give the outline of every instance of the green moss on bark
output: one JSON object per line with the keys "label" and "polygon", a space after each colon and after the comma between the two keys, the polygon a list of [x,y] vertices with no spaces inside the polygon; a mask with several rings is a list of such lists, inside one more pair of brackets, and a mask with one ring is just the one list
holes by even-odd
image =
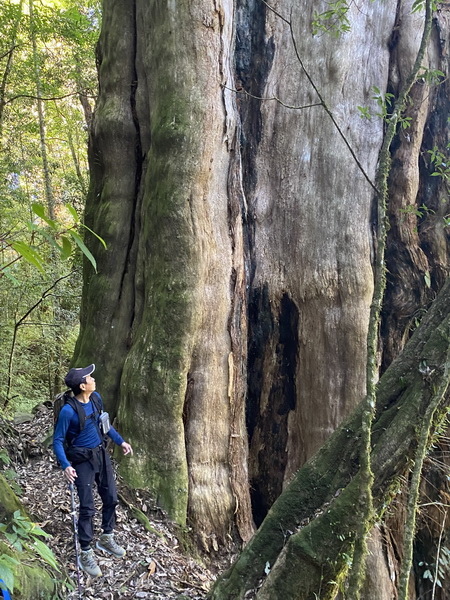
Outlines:
{"label": "green moss on bark", "polygon": [[19,500],[10,487],[7,481],[0,472],[0,521],[3,522],[7,519],[11,517],[16,510],[21,510],[22,514],[26,513],[25,509],[24,509]]}
{"label": "green moss on bark", "polygon": [[[260,528],[231,569],[218,580],[209,596],[213,600],[242,600],[249,589],[258,587],[260,580],[266,580],[257,596],[258,600],[274,599],[278,597],[290,597],[287,591],[296,589],[294,597],[298,600],[321,599],[332,597],[335,587],[346,574],[356,530],[354,507],[359,496],[360,478],[358,471],[358,442],[361,406],[331,437],[318,454],[302,468],[272,507]],[[384,510],[389,483],[402,472],[416,449],[419,424],[432,399],[428,382],[418,370],[422,360],[436,367],[436,387],[446,371],[441,367],[446,363],[450,336],[450,283],[449,279],[403,352],[382,377],[377,387],[377,400],[371,461],[374,477],[374,506],[377,514]],[[265,570],[267,562],[272,567],[271,573],[266,579]],[[446,412],[446,404],[444,400],[437,411]],[[282,587],[287,593],[278,593]],[[440,421],[436,413],[435,424]]]}
{"label": "green moss on bark", "polygon": [[[171,517],[183,524],[186,518],[188,481],[183,422],[183,407],[192,333],[191,324],[195,308],[197,248],[192,229],[192,211],[205,132],[205,116],[210,109],[199,81],[206,75],[195,59],[200,39],[178,24],[192,21],[191,3],[184,0],[175,5],[154,2],[137,5],[139,23],[127,4],[105,6],[104,25],[99,44],[100,68],[100,92],[90,144],[91,186],[86,213],[88,224],[110,244],[106,253],[99,247],[98,276],[88,267],[85,271],[81,331],[75,354],[78,365],[94,362],[98,365],[98,387],[112,413],[117,413],[119,432],[134,445],[135,457],[122,460],[121,472],[130,483],[150,488]],[[141,35],[136,48],[137,25]]]}
{"label": "green moss on bark", "polygon": [[[133,331],[133,344],[124,364],[121,392],[122,399],[118,413],[119,429],[136,447],[136,459],[122,461],[121,471],[130,483],[150,488],[163,508],[180,524],[186,523],[188,492],[188,474],[184,435],[183,412],[187,375],[190,362],[193,326],[196,310],[198,249],[192,222],[192,195],[197,183],[205,116],[205,107],[195,85],[195,62],[187,63],[196,41],[179,29],[174,31],[170,9],[154,6],[151,10],[155,37],[151,42],[153,57],[149,68],[158,83],[157,89],[151,87],[149,100],[151,145],[147,157],[148,167],[142,185],[142,204],[137,272],[137,279],[142,282],[142,311]],[[180,3],[179,10],[188,9],[188,5]]]}

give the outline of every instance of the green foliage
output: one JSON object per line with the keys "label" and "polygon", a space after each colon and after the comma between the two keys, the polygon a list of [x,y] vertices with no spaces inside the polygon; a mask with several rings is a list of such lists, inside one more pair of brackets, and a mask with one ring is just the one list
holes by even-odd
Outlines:
{"label": "green foliage", "polygon": [[317,11],[314,12],[314,16],[311,24],[313,36],[321,32],[330,34],[337,37],[351,30],[350,21],[348,17],[349,5],[346,0],[335,0],[328,3],[328,9],[320,13]]}
{"label": "green foliage", "polygon": [[364,119],[370,120],[372,117],[372,115],[369,110],[368,107],[358,106],[357,107],[357,108],[360,113],[361,118],[366,118]]}
{"label": "green foliage", "polygon": [[0,449],[0,461],[3,462],[4,465],[9,465],[11,461],[11,460],[8,453],[5,449]]}
{"label": "green foliage", "polygon": [[448,582],[450,575],[450,549],[444,545],[439,548],[439,553],[436,561],[432,565],[425,561],[420,561],[418,564],[422,571],[422,578],[427,579],[434,583],[439,587],[443,588],[447,579]]}
{"label": "green foliage", "polygon": [[[413,3],[412,9],[412,13],[419,12],[426,9],[425,8],[426,4],[426,0],[415,0]],[[436,11],[439,3],[438,0],[432,0],[431,3],[431,9],[432,11]]]}
{"label": "green foliage", "polygon": [[[430,175],[440,177],[448,184],[450,183],[450,157],[435,146],[432,150],[427,150],[430,157],[430,161],[435,170]],[[444,227],[450,227],[450,214],[448,214],[443,216],[444,223]],[[450,144],[447,144],[447,152],[450,148]]]}
{"label": "green foliage", "polygon": [[67,370],[67,361],[72,352],[78,329],[78,314],[80,298],[81,274],[75,262],[69,265],[68,269],[55,285],[51,272],[43,276],[34,267],[23,261],[14,264],[15,283],[5,278],[0,278],[0,301],[4,309],[0,316],[0,339],[4,351],[0,356],[0,388],[2,396],[2,404],[12,410],[29,410],[38,403],[52,397],[59,388],[58,374]]}
{"label": "green foliage", "polygon": [[431,86],[439,85],[444,82],[446,78],[445,73],[437,69],[429,69],[421,66],[421,71],[419,72],[418,79],[426,83]]}
{"label": "green foliage", "polygon": [[19,564],[19,561],[10,556],[6,554],[0,554],[0,579],[2,579],[4,583],[4,587],[1,583],[0,587],[5,588],[12,592],[14,587],[14,567]]}
{"label": "green foliage", "polygon": [[[448,181],[450,178],[450,159],[447,155],[442,152],[435,146],[433,149],[428,151],[430,158],[431,164],[434,166],[435,170],[431,175],[434,176],[439,176]],[[450,148],[447,146],[447,150]]]}
{"label": "green foliage", "polygon": [[52,537],[34,523],[30,521],[27,517],[21,514],[20,510],[16,510],[10,523],[8,525],[0,522],[0,530],[11,546],[20,552],[23,550],[23,543],[30,542],[34,545],[35,541],[40,537],[48,538]]}
{"label": "green foliage", "polygon": [[11,469],[6,469],[2,471],[2,473],[7,481],[8,480],[9,485],[16,495],[20,496],[24,493],[23,492],[22,488],[17,484],[16,480],[18,476],[15,470]]}
{"label": "green foliage", "polygon": [[59,568],[52,550],[44,543],[41,540],[33,538],[32,544],[26,544],[30,550],[30,546],[38,553],[40,557],[54,569],[59,571]]}
{"label": "green foliage", "polygon": [[[0,239],[2,255],[7,256],[8,262],[0,266],[0,276],[4,274],[11,277],[10,266],[15,263],[19,256],[35,267],[40,273],[45,274],[45,259],[39,251],[39,246],[46,243],[52,248],[56,249],[61,260],[65,261],[73,255],[76,248],[80,249],[83,255],[89,260],[96,272],[96,260],[85,244],[78,230],[84,228],[94,235],[102,244],[106,248],[104,240],[81,222],[77,212],[73,206],[67,204],[65,207],[75,221],[71,224],[63,221],[58,221],[49,217],[44,206],[38,203],[33,203],[31,207],[34,214],[39,217],[41,224],[29,220],[25,224],[31,235],[30,243],[13,237],[20,237],[20,231],[12,232]],[[11,256],[9,250],[15,251],[16,255]],[[42,221],[48,226],[43,226]]]}
{"label": "green foliage", "polygon": [[[25,549],[31,552],[31,556],[36,555],[56,571],[60,571],[54,555],[52,551],[40,538],[47,538],[52,537],[37,525],[21,514],[20,510],[16,510],[11,520],[8,524],[0,523],[0,533],[7,542],[10,547],[20,553],[24,552]],[[14,588],[14,569],[20,562],[14,558],[4,553],[0,557],[0,578],[4,580],[5,587],[12,592]]]}
{"label": "green foliage", "polygon": [[411,118],[402,115],[398,116],[394,110],[395,98],[394,94],[387,92],[383,94],[377,86],[372,86],[373,94],[372,98],[376,103],[378,107],[378,111],[372,114],[372,113],[368,107],[360,106],[356,106],[361,118],[369,120],[374,116],[382,119],[386,122],[394,118],[401,129],[407,129],[411,123]]}
{"label": "green foliage", "polygon": [[375,115],[385,119],[392,115],[389,112],[392,107],[395,96],[391,93],[387,93],[383,94],[377,86],[373,86],[373,90],[374,96],[371,97],[376,101],[379,108],[379,113]]}
{"label": "green foliage", "polygon": [[419,207],[417,207],[413,205],[408,206],[404,208],[400,209],[400,212],[406,214],[412,214],[422,219],[425,215],[429,214],[433,214],[436,212],[435,211],[431,209],[424,204],[423,204]]}
{"label": "green foliage", "polygon": [[95,259],[88,249],[84,237],[93,235],[80,220],[88,185],[87,134],[97,91],[97,80],[94,51],[100,24],[100,0],[56,0],[31,3],[13,0],[4,0],[0,6],[0,23],[2,34],[0,41],[0,196],[2,207],[0,214],[0,341],[4,350],[0,358],[0,405],[11,411],[30,407],[54,394],[60,386],[61,371],[65,370],[77,335],[81,280],[80,269],[83,256],[96,268]]}

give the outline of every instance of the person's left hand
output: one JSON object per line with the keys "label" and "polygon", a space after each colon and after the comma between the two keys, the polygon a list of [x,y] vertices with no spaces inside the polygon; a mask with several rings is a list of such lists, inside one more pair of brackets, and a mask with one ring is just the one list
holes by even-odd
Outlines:
{"label": "person's left hand", "polygon": [[131,457],[133,454],[133,450],[131,446],[131,445],[126,442],[123,442],[121,445],[122,450],[123,448],[123,453],[124,455],[128,455],[128,453]]}

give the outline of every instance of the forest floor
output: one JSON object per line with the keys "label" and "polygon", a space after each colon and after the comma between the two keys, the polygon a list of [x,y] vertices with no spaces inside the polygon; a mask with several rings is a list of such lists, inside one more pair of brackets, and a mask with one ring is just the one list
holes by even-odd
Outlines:
{"label": "forest floor", "polygon": [[[32,419],[24,417],[18,419],[14,427],[20,435],[15,444],[13,462],[8,467],[17,473],[15,484],[21,487],[20,499],[34,520],[53,537],[45,541],[52,549],[59,563],[65,567],[66,573],[61,575],[62,580],[69,577],[75,589],[65,594],[66,600],[126,600],[137,599],[162,600],[204,600],[217,572],[218,566],[216,561],[214,567],[205,560],[191,558],[183,548],[183,532],[167,519],[145,491],[130,491],[118,477],[118,487],[120,500],[117,510],[116,540],[127,550],[124,559],[115,559],[99,550],[95,550],[103,575],[95,580],[80,571],[81,596],[78,590],[70,490],[48,444],[48,435],[52,428],[52,409],[40,404]],[[136,517],[136,507],[148,518],[147,529]],[[100,534],[100,517],[98,513],[95,518],[96,531]],[[221,570],[225,565],[226,557],[219,561]]]}

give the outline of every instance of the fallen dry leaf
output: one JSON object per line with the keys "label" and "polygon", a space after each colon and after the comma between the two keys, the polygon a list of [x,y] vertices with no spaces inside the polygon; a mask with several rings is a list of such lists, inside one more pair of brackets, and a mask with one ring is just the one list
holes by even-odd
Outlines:
{"label": "fallen dry leaf", "polygon": [[[118,488],[123,497],[131,495],[130,502],[145,513],[156,533],[149,533],[133,516],[127,505],[122,502],[117,507],[116,540],[127,549],[124,559],[117,560],[99,551],[95,551],[103,573],[102,577],[94,580],[80,572],[83,600],[132,600],[136,598],[147,598],[151,600],[175,600],[181,596],[187,600],[206,600],[207,591],[214,580],[218,565],[206,566],[207,557],[200,563],[183,553],[178,543],[175,526],[155,504],[148,492],[144,490],[133,491],[128,489],[118,476]],[[70,493],[51,449],[43,443],[52,429],[52,409],[45,407],[36,412],[33,421],[13,426],[15,431],[11,438],[0,439],[0,447],[7,449],[12,462],[7,468],[16,470],[17,476],[15,482],[22,490],[21,501],[36,521],[53,537],[46,541],[55,554],[60,564],[65,565],[75,590],[61,597],[65,600],[78,600],[74,537],[72,522]],[[100,518],[98,513],[95,518],[96,533],[100,533]],[[97,510],[102,507],[97,496]],[[226,566],[222,558],[222,568]]]}

